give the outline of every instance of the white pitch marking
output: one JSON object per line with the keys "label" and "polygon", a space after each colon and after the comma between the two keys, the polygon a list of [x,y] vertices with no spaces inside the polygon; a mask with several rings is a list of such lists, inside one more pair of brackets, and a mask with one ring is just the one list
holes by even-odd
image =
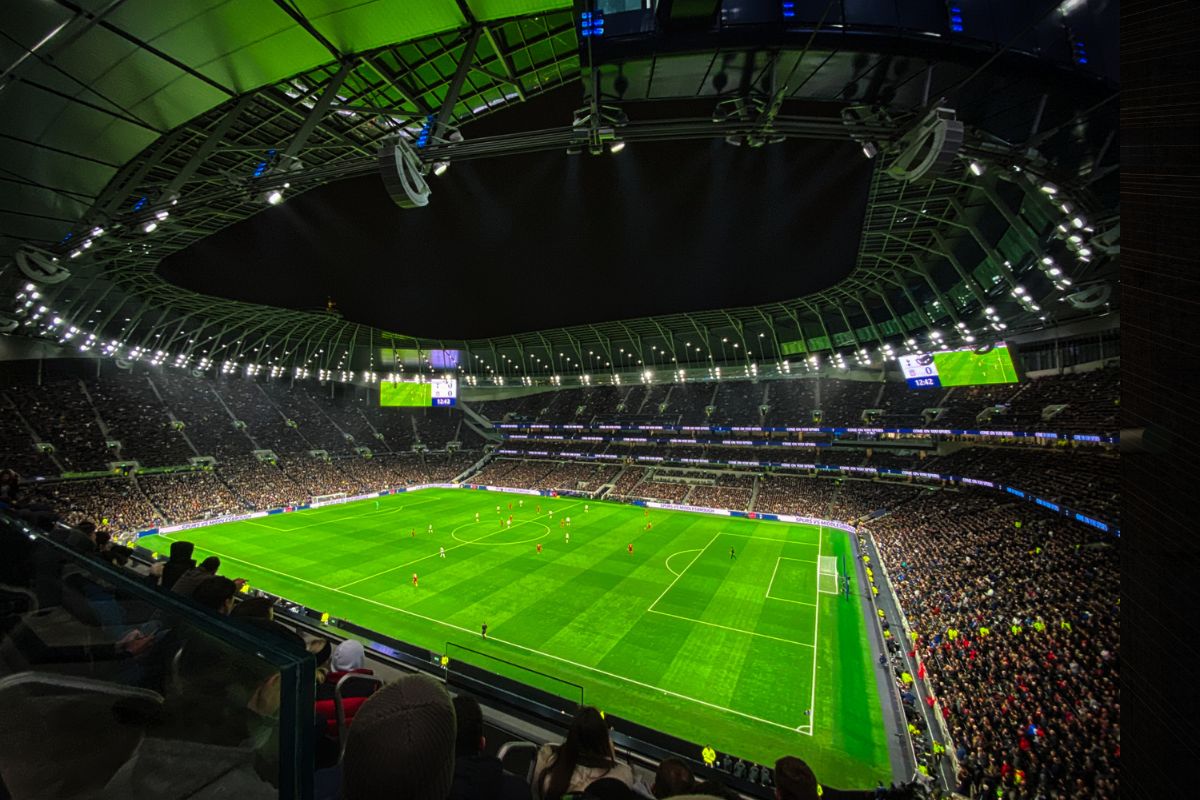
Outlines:
{"label": "white pitch marking", "polygon": [[678,551],[666,557],[664,564],[667,570],[677,577],[681,575],[670,568],[669,563],[672,558],[683,553],[695,552],[699,549],[690,549],[688,550]]}
{"label": "white pitch marking", "polygon": [[803,605],[816,605],[805,601],[795,600],[771,596],[770,591],[781,561],[786,560],[795,561],[803,563],[820,563],[804,559],[798,559],[779,556],[772,575],[764,598],[785,602]]}
{"label": "white pitch marking", "polygon": [[742,634],[760,637],[804,647],[815,647],[815,645],[784,638],[756,632],[748,630],[705,621],[666,612],[650,609],[647,612],[667,616],[697,624],[708,626]]}
{"label": "white pitch marking", "polygon": [[[815,695],[818,651],[816,646],[819,642],[818,633],[820,607],[819,602],[820,598],[819,585],[819,565],[818,567],[816,604],[814,602],[814,634],[813,663],[811,689],[810,712],[808,725],[810,736],[815,729]],[[818,565],[820,560],[823,526],[818,526]]]}
{"label": "white pitch marking", "polygon": [[[522,645],[494,637],[489,637],[488,641],[501,643],[523,651],[538,655],[650,690],[655,691],[716,710],[724,712],[782,729],[795,732],[794,727],[722,706],[649,684]],[[317,583],[202,547],[204,551],[275,574],[287,579],[302,582],[327,591],[331,591],[364,602],[414,617],[424,621],[456,630],[474,636],[478,631],[426,616],[418,613]],[[159,534],[160,538],[176,541],[169,536]]]}
{"label": "white pitch marking", "polygon": [[705,545],[681,572],[677,574],[675,578],[652,603],[647,610],[652,611],[654,607],[670,590],[684,573],[699,559],[711,544],[722,534],[718,533]]}
{"label": "white pitch marking", "polygon": [[[348,587],[382,575],[420,562],[438,556],[438,552],[427,555],[381,571],[350,582],[336,588],[340,590]],[[536,522],[545,526],[540,520],[532,519],[517,523],[510,527],[494,531],[469,542],[465,542],[447,549],[448,552],[477,543],[496,534],[505,532],[530,522]],[[580,505],[581,501],[571,505]],[[462,527],[474,523],[465,523]]]}

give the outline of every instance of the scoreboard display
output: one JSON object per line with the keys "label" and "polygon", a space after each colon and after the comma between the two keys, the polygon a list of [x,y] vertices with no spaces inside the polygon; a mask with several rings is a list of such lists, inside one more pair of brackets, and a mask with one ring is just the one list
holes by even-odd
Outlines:
{"label": "scoreboard display", "polygon": [[434,379],[428,382],[384,382],[380,384],[380,407],[451,407],[456,405],[457,391],[457,380],[452,378]]}
{"label": "scoreboard display", "polygon": [[901,356],[899,360],[908,386],[915,389],[992,384],[1014,383],[1019,380],[1009,348],[1001,341],[985,352],[978,352],[973,348]]}
{"label": "scoreboard display", "polygon": [[431,388],[431,398],[433,406],[446,407],[454,406],[456,403],[457,391],[457,379],[435,379],[429,384]]}

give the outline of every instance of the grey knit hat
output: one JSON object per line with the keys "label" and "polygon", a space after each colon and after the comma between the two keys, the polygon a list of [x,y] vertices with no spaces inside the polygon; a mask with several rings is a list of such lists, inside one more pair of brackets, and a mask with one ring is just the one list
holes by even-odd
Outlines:
{"label": "grey knit hat", "polygon": [[441,683],[426,675],[415,674],[402,677],[373,694],[359,709],[350,726],[343,760],[342,793],[343,800],[376,800],[381,797],[400,800],[445,800],[453,783],[456,722],[450,697]]}

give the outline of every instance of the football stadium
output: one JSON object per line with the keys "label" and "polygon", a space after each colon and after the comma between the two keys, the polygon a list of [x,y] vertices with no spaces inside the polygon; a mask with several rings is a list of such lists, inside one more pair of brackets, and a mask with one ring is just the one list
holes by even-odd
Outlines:
{"label": "football stadium", "polygon": [[37,719],[36,735],[10,725],[0,734],[0,795],[16,798],[668,798],[1116,798],[1120,792],[1121,358],[1118,4],[1090,0],[873,2],[745,0],[229,0],[80,2],[19,0],[6,9],[0,93],[0,538],[0,702],[15,719]]}

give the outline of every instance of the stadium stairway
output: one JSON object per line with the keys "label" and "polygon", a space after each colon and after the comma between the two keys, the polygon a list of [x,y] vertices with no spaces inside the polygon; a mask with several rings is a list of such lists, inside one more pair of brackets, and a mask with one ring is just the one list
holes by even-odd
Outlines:
{"label": "stadium stairway", "polygon": [[476,411],[468,404],[459,399],[457,406],[463,411],[465,424],[488,442],[498,442],[502,440],[502,436],[494,429],[491,421]]}
{"label": "stadium stairway", "polygon": [[81,391],[85,397],[94,414],[99,430],[106,440],[112,438],[107,424],[102,417],[96,404],[84,381],[80,380],[78,383]]}
{"label": "stadium stairway", "polygon": [[[231,424],[238,421],[238,417],[221,396],[214,385],[210,385],[206,386],[216,399],[218,403],[225,411],[229,416]],[[238,428],[251,444],[253,450],[258,450],[263,449],[250,433],[248,427]]]}
{"label": "stadium stairway", "polygon": [[[145,377],[152,392],[162,405],[169,419],[173,423],[181,422],[175,415],[173,411],[160,392],[157,386],[148,374]],[[187,433],[185,422],[184,427],[179,430],[179,434],[193,454],[198,457],[202,455],[196,447]]]}
{"label": "stadium stairway", "polygon": [[[40,437],[38,433],[20,411],[16,403],[9,397],[7,393],[0,393],[0,397],[7,409],[21,424],[28,433],[30,437],[30,441],[31,445],[39,441]],[[45,454],[55,466],[60,475],[67,470],[58,459],[55,453],[51,452]]]}
{"label": "stadium stairway", "polygon": [[458,475],[453,478],[453,482],[461,483],[466,482],[469,477],[479,471],[494,458],[494,453],[486,453],[480,459]]}

